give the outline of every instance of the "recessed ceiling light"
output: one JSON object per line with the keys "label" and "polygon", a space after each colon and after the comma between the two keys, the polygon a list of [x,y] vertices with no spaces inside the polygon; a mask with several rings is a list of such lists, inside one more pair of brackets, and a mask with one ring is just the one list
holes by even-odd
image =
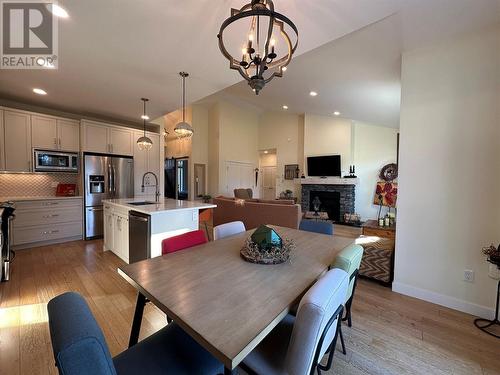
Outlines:
{"label": "recessed ceiling light", "polygon": [[341,113],[337,111],[336,110],[333,114],[336,116],[339,116]]}
{"label": "recessed ceiling light", "polygon": [[49,8],[52,13],[56,16],[62,18],[68,18],[69,16],[69,15],[66,10],[58,5],[52,3],[50,8]]}
{"label": "recessed ceiling light", "polygon": [[38,88],[34,88],[33,91],[35,94],[42,95],[47,95],[47,92],[45,90]]}
{"label": "recessed ceiling light", "polygon": [[145,120],[149,120],[151,118],[147,115],[141,115],[141,119]]}
{"label": "recessed ceiling light", "polygon": [[283,105],[282,107],[284,110],[288,110],[289,107],[287,105]]}
{"label": "recessed ceiling light", "polygon": [[311,91],[310,94],[310,96],[314,97],[318,95],[318,93],[314,91]]}
{"label": "recessed ceiling light", "polygon": [[265,149],[264,154],[268,154],[269,152],[270,151],[266,150]]}

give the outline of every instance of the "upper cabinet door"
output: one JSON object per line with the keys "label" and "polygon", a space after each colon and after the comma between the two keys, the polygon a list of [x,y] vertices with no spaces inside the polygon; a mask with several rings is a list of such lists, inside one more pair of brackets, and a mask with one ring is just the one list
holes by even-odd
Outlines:
{"label": "upper cabinet door", "polygon": [[118,155],[134,156],[134,150],[133,143],[134,145],[133,136],[133,131],[122,128],[114,128],[110,127],[109,130],[111,150],[111,153]]}
{"label": "upper cabinet door", "polygon": [[31,130],[30,115],[22,112],[6,111],[4,113],[5,164],[5,170],[10,171],[31,171]]}
{"label": "upper cabinet door", "polygon": [[83,151],[95,152],[100,153],[108,153],[111,151],[109,146],[108,137],[108,127],[86,122],[82,124],[82,128],[84,140],[83,147]]}
{"label": "upper cabinet door", "polygon": [[31,140],[33,148],[53,150],[57,150],[59,145],[57,133],[57,124],[55,118],[46,117],[42,116],[32,115],[31,118],[32,127],[31,131],[32,135]]}
{"label": "upper cabinet door", "polygon": [[5,170],[5,159],[4,140],[4,124],[3,126],[4,115],[3,110],[0,110],[0,170]]}
{"label": "upper cabinet door", "polygon": [[64,120],[57,119],[58,144],[60,150],[78,152],[80,148],[80,124],[78,121]]}

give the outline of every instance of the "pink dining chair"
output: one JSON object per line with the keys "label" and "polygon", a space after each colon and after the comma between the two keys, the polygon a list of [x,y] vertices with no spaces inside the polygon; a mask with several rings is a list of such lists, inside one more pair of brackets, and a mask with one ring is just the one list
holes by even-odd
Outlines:
{"label": "pink dining chair", "polygon": [[183,234],[165,239],[162,242],[162,255],[163,255],[179,251],[199,245],[204,244],[208,242],[205,232],[202,230],[197,230],[189,232]]}

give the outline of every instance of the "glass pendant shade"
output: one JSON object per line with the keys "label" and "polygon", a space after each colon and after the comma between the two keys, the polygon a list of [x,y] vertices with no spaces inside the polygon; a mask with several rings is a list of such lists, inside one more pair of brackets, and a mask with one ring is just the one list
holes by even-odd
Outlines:
{"label": "glass pendant shade", "polygon": [[182,121],[177,124],[174,128],[174,131],[178,137],[183,138],[192,136],[194,132],[193,128],[190,124],[186,122],[186,88],[185,79],[190,75],[185,72],[180,72],[179,74],[182,78]]}
{"label": "glass pendant shade", "polygon": [[194,132],[192,127],[189,123],[185,122],[180,122],[175,126],[174,130],[177,135],[181,137],[188,137],[192,136]]}
{"label": "glass pendant shade", "polygon": [[137,143],[139,150],[149,150],[153,147],[153,143],[151,139],[150,138],[146,136],[141,136],[137,141]]}
{"label": "glass pendant shade", "polygon": [[146,103],[150,100],[146,98],[140,98],[143,102],[143,114],[141,117],[143,120],[143,127],[144,135],[140,137],[137,141],[137,143],[139,150],[149,150],[153,147],[153,143],[151,139],[150,138],[146,136],[146,119],[149,119],[149,116],[146,115]]}

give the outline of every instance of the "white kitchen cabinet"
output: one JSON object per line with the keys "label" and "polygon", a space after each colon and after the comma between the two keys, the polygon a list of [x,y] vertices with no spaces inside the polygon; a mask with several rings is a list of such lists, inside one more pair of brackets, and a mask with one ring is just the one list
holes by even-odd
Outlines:
{"label": "white kitchen cabinet", "polygon": [[114,220],[113,211],[111,207],[105,204],[104,209],[104,250],[109,250],[113,251],[114,247]]}
{"label": "white kitchen cabinet", "polygon": [[132,156],[134,154],[133,141],[133,131],[125,128],[119,128],[111,127],[108,131],[109,142],[111,147],[111,154]]}
{"label": "white kitchen cabinet", "polygon": [[82,129],[83,141],[82,147],[83,151],[132,156],[134,152],[133,142],[133,130],[127,128],[114,126],[101,123],[97,123],[89,121],[82,121]]}
{"label": "white kitchen cabinet", "polygon": [[[144,173],[150,171],[156,174],[160,183],[161,164],[160,159],[160,136],[157,134],[147,132],[147,136],[153,141],[153,147],[149,150],[141,150],[137,147],[135,147],[134,154],[134,170],[135,196],[154,195],[154,188],[149,186],[153,186],[155,182],[153,177],[149,175],[145,181],[145,192],[142,192],[141,186]],[[143,136],[144,132],[134,132],[134,139],[138,139],[139,137]]]}
{"label": "white kitchen cabinet", "polygon": [[19,111],[5,110],[3,118],[4,134],[4,157],[5,171],[26,172],[31,170],[31,116],[27,113]]}
{"label": "white kitchen cabinet", "polygon": [[78,121],[71,120],[39,115],[31,115],[31,132],[32,148],[40,149],[57,150],[77,152],[79,151],[79,129],[80,125]]}
{"label": "white kitchen cabinet", "polygon": [[93,123],[85,121],[82,121],[82,125],[83,145],[83,151],[102,153],[109,153],[110,151],[108,139],[108,129],[106,126]]}
{"label": "white kitchen cabinet", "polygon": [[55,118],[35,115],[31,115],[31,142],[33,148],[42,149],[54,150],[58,149],[57,122]]}
{"label": "white kitchen cabinet", "polygon": [[62,119],[57,119],[57,126],[58,148],[59,150],[66,151],[79,152],[80,148],[80,122],[78,121]]}
{"label": "white kitchen cabinet", "polygon": [[16,217],[13,222],[13,249],[39,246],[54,243],[64,242],[82,239],[83,233],[83,216],[82,207],[83,203],[82,198],[74,197],[76,198],[55,199],[24,201],[19,201],[15,202],[16,208]]}
{"label": "white kitchen cabinet", "polygon": [[5,169],[5,161],[4,142],[4,130],[3,119],[4,115],[3,113],[4,111],[0,109],[0,171]]}
{"label": "white kitchen cabinet", "polygon": [[104,250],[112,252],[128,264],[129,261],[129,227],[128,210],[124,210],[108,204],[104,204]]}

